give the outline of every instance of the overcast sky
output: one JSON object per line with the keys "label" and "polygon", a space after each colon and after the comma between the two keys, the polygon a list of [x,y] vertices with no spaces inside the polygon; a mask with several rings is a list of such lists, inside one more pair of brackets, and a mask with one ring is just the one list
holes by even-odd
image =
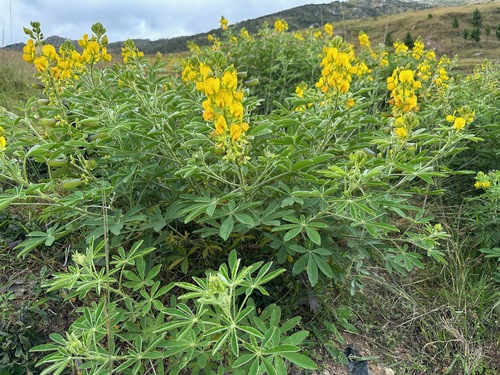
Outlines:
{"label": "overcast sky", "polygon": [[232,24],[305,4],[318,3],[328,3],[328,0],[0,0],[0,46],[26,41],[28,37],[23,32],[23,26],[29,27],[30,21],[40,21],[45,38],[54,35],[77,40],[85,33],[91,34],[90,27],[93,23],[99,21],[105,26],[110,42],[123,41],[129,38],[141,38],[154,40],[204,32],[219,27],[220,16],[224,15]]}

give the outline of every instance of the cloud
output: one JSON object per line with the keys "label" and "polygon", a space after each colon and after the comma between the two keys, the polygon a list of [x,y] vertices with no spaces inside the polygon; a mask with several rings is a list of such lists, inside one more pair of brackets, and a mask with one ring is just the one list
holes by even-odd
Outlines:
{"label": "cloud", "polygon": [[237,1],[229,0],[143,0],[139,1],[123,0],[81,0],[77,1],[63,0],[0,0],[0,21],[3,27],[3,36],[2,45],[26,41],[28,37],[22,31],[23,26],[29,27],[29,21],[40,21],[45,36],[57,35],[65,38],[78,39],[84,33],[90,33],[90,28],[93,23],[100,22],[106,27],[108,37],[111,42],[124,40],[131,38],[151,39],[170,38],[183,35],[191,35],[212,30],[219,27],[219,18],[223,14],[232,24],[308,3],[325,3],[321,0],[241,0]]}

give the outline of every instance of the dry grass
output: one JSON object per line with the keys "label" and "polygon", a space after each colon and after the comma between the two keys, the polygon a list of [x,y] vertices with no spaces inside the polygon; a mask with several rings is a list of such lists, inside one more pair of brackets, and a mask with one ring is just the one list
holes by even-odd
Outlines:
{"label": "dry grass", "polygon": [[[347,41],[356,44],[358,35],[361,30],[367,33],[370,37],[373,45],[383,43],[386,32],[391,34],[393,40],[399,39],[403,40],[409,31],[415,40],[420,35],[425,41],[427,47],[435,50],[439,55],[444,54],[451,56],[457,55],[461,58],[473,59],[474,65],[486,58],[492,61],[500,60],[500,41],[495,36],[495,27],[500,24],[500,8],[497,3],[488,3],[449,7],[442,7],[419,11],[390,15],[384,18],[380,17],[360,20],[349,20],[336,26],[337,32],[345,28],[347,32]],[[470,22],[472,18],[472,13],[477,8],[483,16],[483,27],[481,41],[477,43],[469,40],[465,41],[461,35],[463,28],[472,29]],[[483,31],[485,25],[490,25],[492,30],[487,42]],[[459,29],[452,28],[452,20],[456,16],[459,22]],[[479,58],[471,56],[478,52],[483,52]],[[473,62],[467,61],[467,65]]]}

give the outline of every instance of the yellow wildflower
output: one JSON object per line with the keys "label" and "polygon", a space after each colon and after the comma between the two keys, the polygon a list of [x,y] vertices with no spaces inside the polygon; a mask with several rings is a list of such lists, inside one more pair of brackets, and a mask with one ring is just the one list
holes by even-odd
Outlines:
{"label": "yellow wildflower", "polygon": [[220,135],[224,133],[224,132],[227,128],[227,123],[225,118],[223,115],[219,115],[216,120],[215,127],[215,133],[218,135]]}
{"label": "yellow wildflower", "polygon": [[334,30],[333,26],[329,23],[326,23],[324,26],[324,31],[326,35],[331,38],[333,36]]}
{"label": "yellow wildflower", "polygon": [[233,141],[238,141],[242,134],[244,132],[248,130],[249,126],[247,123],[243,123],[239,124],[235,123],[236,124],[232,124],[230,128],[230,135]]}
{"label": "yellow wildflower", "polygon": [[362,31],[361,31],[358,36],[358,39],[361,47],[370,48],[371,48],[371,44],[368,35]]}
{"label": "yellow wildflower", "polygon": [[220,21],[219,19],[221,29],[223,30],[227,30],[228,26],[228,20],[223,16],[221,16]]}
{"label": "yellow wildflower", "polygon": [[279,33],[280,33],[284,32],[288,30],[288,24],[285,20],[281,19],[277,19],[274,24],[274,30]]}
{"label": "yellow wildflower", "polygon": [[4,136],[0,136],[0,151],[4,151],[6,148],[6,140]]}
{"label": "yellow wildflower", "polygon": [[38,71],[43,72],[48,68],[49,64],[49,63],[46,57],[44,56],[38,56],[40,57],[36,57],[33,62],[34,65]]}
{"label": "yellow wildflower", "polygon": [[490,188],[491,184],[491,182],[489,181],[477,181],[474,185],[475,188],[482,188],[486,189]]}
{"label": "yellow wildflower", "polygon": [[33,63],[35,56],[35,48],[34,41],[31,39],[29,39],[26,44],[23,48],[23,60],[30,64]]}

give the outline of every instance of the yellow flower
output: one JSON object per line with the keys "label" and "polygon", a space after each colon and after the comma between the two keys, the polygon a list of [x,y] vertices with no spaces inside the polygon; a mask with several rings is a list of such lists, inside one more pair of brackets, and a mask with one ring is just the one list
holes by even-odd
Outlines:
{"label": "yellow flower", "polygon": [[284,32],[288,30],[288,24],[285,20],[281,19],[277,19],[274,24],[274,28],[276,32],[280,33]]}
{"label": "yellow flower", "polygon": [[359,34],[358,39],[361,46],[367,48],[371,48],[371,44],[368,35],[362,31]]}
{"label": "yellow flower", "polygon": [[229,106],[231,114],[236,118],[239,119],[243,117],[243,106],[241,102],[234,102]]}
{"label": "yellow flower", "polygon": [[220,21],[220,26],[222,30],[227,30],[228,26],[228,20],[223,16],[222,15],[220,19],[219,23]]}
{"label": "yellow flower", "polygon": [[57,53],[55,47],[52,45],[48,44],[43,46],[43,54],[48,58],[53,60],[57,59]]}
{"label": "yellow flower", "polygon": [[35,56],[35,48],[34,41],[31,39],[29,39],[26,44],[23,48],[23,59],[28,63],[33,63]]}
{"label": "yellow flower", "polygon": [[107,61],[108,62],[112,60],[112,56],[107,52],[107,48],[106,47],[102,47],[101,53],[103,61]]}
{"label": "yellow flower", "polygon": [[346,102],[346,106],[349,108],[353,107],[355,103],[355,102],[353,98],[349,98]]}
{"label": "yellow flower", "polygon": [[36,57],[33,62],[34,65],[38,71],[43,72],[48,68],[49,64],[49,63],[46,57],[44,56],[38,56],[40,57]]}
{"label": "yellow flower", "polygon": [[223,115],[219,115],[216,120],[215,127],[215,133],[218,135],[220,135],[224,133],[224,132],[227,128],[227,123],[225,118]]}
{"label": "yellow flower", "polygon": [[329,36],[331,38],[333,35],[334,30],[333,26],[329,23],[326,23],[324,26],[324,30],[325,34]]}
{"label": "yellow flower", "polygon": [[232,89],[236,88],[237,84],[237,75],[236,71],[231,71],[233,72],[227,71],[226,71],[223,76],[222,81],[224,86],[225,85],[228,89]]}
{"label": "yellow flower", "polygon": [[403,83],[413,82],[414,78],[414,74],[412,70],[404,70],[400,72],[399,76],[399,80]]}
{"label": "yellow flower", "polygon": [[6,148],[6,140],[4,136],[0,136],[0,151],[4,151]]}
{"label": "yellow flower", "polygon": [[206,122],[207,121],[211,120],[214,116],[214,115],[210,100],[206,99],[208,100],[206,100],[202,102],[202,106],[204,110],[203,114],[203,118]]}
{"label": "yellow flower", "polygon": [[407,138],[408,134],[408,132],[404,126],[403,127],[399,127],[395,128],[394,132],[399,138],[403,139]]}
{"label": "yellow flower", "polygon": [[461,131],[465,126],[466,125],[466,121],[465,118],[461,117],[456,117],[454,120],[453,127],[457,132]]}
{"label": "yellow flower", "polygon": [[230,128],[230,135],[233,141],[235,141],[235,142],[240,138],[242,133],[248,130],[249,126],[247,123],[235,124],[237,123],[233,124],[232,124]]}
{"label": "yellow flower", "polygon": [[88,34],[84,34],[82,37],[82,39],[78,40],[78,43],[81,48],[84,49],[86,48],[88,41]]}
{"label": "yellow flower", "polygon": [[489,181],[477,181],[474,185],[475,188],[482,188],[486,189],[490,188],[491,184],[491,182]]}

